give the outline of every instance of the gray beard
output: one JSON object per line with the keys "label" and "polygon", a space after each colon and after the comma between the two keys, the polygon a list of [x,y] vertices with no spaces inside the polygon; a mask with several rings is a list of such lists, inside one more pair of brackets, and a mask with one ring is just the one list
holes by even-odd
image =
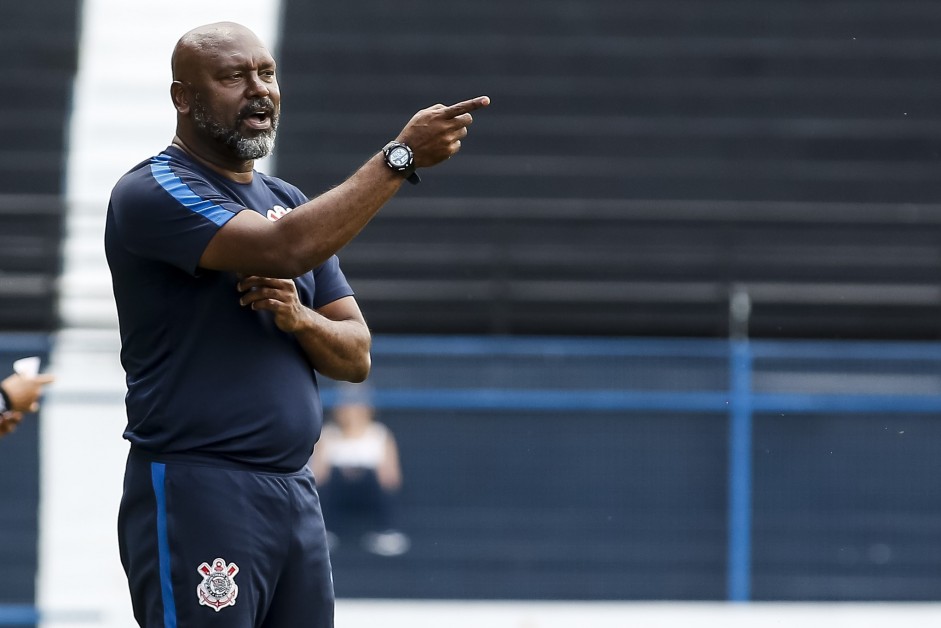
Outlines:
{"label": "gray beard", "polygon": [[264,158],[274,150],[278,121],[277,114],[273,114],[271,128],[254,137],[245,137],[239,130],[236,123],[235,127],[227,127],[219,121],[211,117],[204,106],[197,97],[193,110],[193,118],[197,128],[206,133],[209,137],[230,148],[238,158],[245,160],[252,160]]}

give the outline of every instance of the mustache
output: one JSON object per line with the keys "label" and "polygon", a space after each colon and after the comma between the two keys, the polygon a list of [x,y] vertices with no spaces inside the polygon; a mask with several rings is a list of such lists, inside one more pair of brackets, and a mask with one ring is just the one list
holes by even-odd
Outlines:
{"label": "mustache", "polygon": [[251,100],[246,106],[241,109],[238,115],[239,120],[243,119],[261,110],[266,110],[274,118],[277,114],[273,101],[269,98],[265,97],[260,97]]}

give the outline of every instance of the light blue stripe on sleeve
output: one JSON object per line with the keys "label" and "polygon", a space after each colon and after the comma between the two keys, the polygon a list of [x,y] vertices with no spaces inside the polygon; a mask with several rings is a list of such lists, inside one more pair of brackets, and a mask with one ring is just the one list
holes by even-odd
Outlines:
{"label": "light blue stripe on sleeve", "polygon": [[164,628],[177,628],[177,620],[170,569],[169,541],[168,537],[165,483],[165,465],[160,463],[152,463],[151,469],[152,473],[152,480],[157,506],[157,527],[160,581],[164,613]]}
{"label": "light blue stripe on sleeve", "polygon": [[210,220],[218,226],[224,225],[235,214],[213,203],[198,196],[170,169],[168,157],[161,155],[154,158],[151,163],[151,172],[154,178],[161,187],[186,208]]}

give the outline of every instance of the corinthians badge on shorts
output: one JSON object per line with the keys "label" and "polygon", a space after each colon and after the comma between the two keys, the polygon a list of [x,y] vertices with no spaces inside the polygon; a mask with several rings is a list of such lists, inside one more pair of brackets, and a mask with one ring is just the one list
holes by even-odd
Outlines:
{"label": "corinthians badge on shorts", "polygon": [[203,577],[202,581],[197,587],[197,595],[200,604],[208,606],[218,612],[224,607],[234,605],[238,594],[238,587],[234,581],[234,576],[238,573],[239,569],[235,563],[227,563],[223,558],[216,558],[211,566],[204,562],[199,566],[198,571]]}

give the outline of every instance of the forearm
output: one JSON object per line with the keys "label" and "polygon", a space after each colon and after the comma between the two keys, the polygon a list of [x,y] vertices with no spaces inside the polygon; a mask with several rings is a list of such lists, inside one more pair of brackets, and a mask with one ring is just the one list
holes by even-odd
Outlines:
{"label": "forearm", "polygon": [[292,267],[287,269],[290,277],[297,276],[323,263],[351,241],[370,221],[388,200],[392,198],[401,187],[404,179],[386,166],[381,154],[377,153],[356,172],[340,185],[298,207],[274,225],[277,231],[275,249],[284,252]]}
{"label": "forearm", "polygon": [[254,211],[242,211],[228,221],[210,241],[201,257],[199,265],[207,269],[285,279],[299,276],[319,266],[353,239],[402,185],[404,179],[385,165],[381,154],[377,153],[346,181],[325,193],[295,208],[281,219],[273,222]]}
{"label": "forearm", "polygon": [[[404,180],[403,175],[390,169],[380,151],[342,185],[299,207],[282,221],[288,223],[280,226],[287,234],[286,250],[299,251],[296,263],[301,271],[289,276],[295,276],[320,264],[352,240],[366,225],[378,211],[400,188]],[[469,112],[490,104],[489,97],[479,97],[450,106],[436,105],[416,113],[396,138],[412,147],[415,167],[429,167],[448,159],[460,149],[461,141],[467,134],[467,126],[474,120]]]}
{"label": "forearm", "polygon": [[254,276],[241,278],[237,287],[242,293],[238,303],[253,310],[271,312],[275,324],[281,331],[294,335],[313,368],[332,379],[355,382],[363,381],[368,375],[370,368],[371,335],[357,303],[352,295],[339,298],[314,310],[300,303],[296,283],[292,280]]}
{"label": "forearm", "polygon": [[[295,208],[283,218],[272,223],[256,211],[241,211],[227,222],[210,241],[200,258],[199,266],[206,269],[285,279],[299,276],[320,265],[346,245],[365,227],[381,208],[402,187],[404,176],[388,166],[381,151],[377,151],[363,166],[339,186]],[[413,151],[415,167],[430,167],[447,159],[457,152],[472,120],[471,111],[489,105],[489,97],[480,97],[447,107],[438,105],[419,111],[396,137],[410,146]]]}
{"label": "forearm", "polygon": [[371,345],[371,335],[366,325],[361,321],[353,319],[345,320],[332,320],[313,310],[308,310],[309,314],[303,326],[294,334],[308,358],[309,362],[316,371],[326,376],[339,381],[361,382],[368,376],[371,365],[370,349]]}

